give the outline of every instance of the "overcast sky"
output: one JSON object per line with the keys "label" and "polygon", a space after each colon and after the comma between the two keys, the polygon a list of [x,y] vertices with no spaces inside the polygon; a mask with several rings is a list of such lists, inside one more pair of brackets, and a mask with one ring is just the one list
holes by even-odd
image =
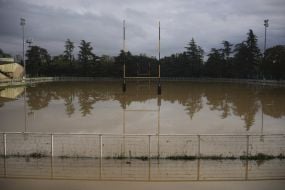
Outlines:
{"label": "overcast sky", "polygon": [[117,55],[122,47],[122,25],[124,18],[126,21],[126,45],[128,50],[135,54],[142,53],[152,56],[157,56],[158,38],[158,22],[160,19],[161,25],[161,53],[164,56],[183,51],[186,45],[193,37],[198,44],[208,53],[211,48],[220,48],[222,40],[227,40],[235,44],[245,40],[247,31],[251,28],[258,37],[259,47],[263,49],[264,39],[264,19],[269,19],[268,38],[268,47],[279,44],[285,45],[285,0],[138,0],[48,0],[44,1],[36,0],[0,0],[0,48],[13,55],[22,53],[22,36],[20,22],[21,17],[26,18],[26,27],[25,25],[26,36],[33,39],[34,45],[38,45],[48,50],[52,56],[60,54],[64,51],[64,42],[68,38],[75,42],[77,52],[81,40],[90,41],[94,49],[94,53],[98,55],[106,54],[111,55]]}

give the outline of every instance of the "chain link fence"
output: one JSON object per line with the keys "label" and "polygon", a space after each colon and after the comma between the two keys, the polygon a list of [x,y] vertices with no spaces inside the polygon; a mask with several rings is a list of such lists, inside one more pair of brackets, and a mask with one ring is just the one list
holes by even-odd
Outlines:
{"label": "chain link fence", "polygon": [[278,135],[147,135],[140,135],[98,134],[57,134],[35,133],[2,133],[0,136],[0,154],[3,156],[10,156],[53,157],[72,157],[83,158],[87,157],[94,158],[142,158],[140,159],[157,158],[181,159],[189,158],[226,158],[255,157],[261,155],[265,155],[273,157],[284,157],[285,153],[285,135],[282,134]]}

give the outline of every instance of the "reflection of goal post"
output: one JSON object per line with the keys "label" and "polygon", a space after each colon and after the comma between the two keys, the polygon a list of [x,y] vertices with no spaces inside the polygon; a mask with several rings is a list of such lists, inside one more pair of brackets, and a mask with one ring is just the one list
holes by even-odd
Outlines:
{"label": "reflection of goal post", "polygon": [[[157,156],[159,159],[160,155],[160,114],[161,100],[161,96],[157,96],[157,109],[128,109],[127,110],[126,105],[124,101],[123,110],[123,146],[121,155],[124,157],[126,156],[125,153],[125,148],[126,144],[125,140],[125,136],[128,134],[126,128],[126,112],[131,112],[144,113],[148,112],[149,114],[150,112],[158,114],[157,115],[156,131],[157,141]],[[125,96],[124,97],[125,99]]]}
{"label": "reflection of goal post", "polygon": [[125,44],[126,37],[125,32],[125,19],[123,22],[123,50],[124,54],[123,59],[123,83],[122,88],[124,93],[126,90],[126,80],[129,79],[157,79],[158,84],[157,87],[157,94],[160,95],[161,93],[161,85],[160,80],[161,76],[160,71],[160,21],[159,24],[159,33],[158,50],[158,71],[157,76],[151,77],[153,76],[142,76],[144,75],[138,76],[126,76],[126,66],[125,59],[126,61],[125,54],[126,51]]}

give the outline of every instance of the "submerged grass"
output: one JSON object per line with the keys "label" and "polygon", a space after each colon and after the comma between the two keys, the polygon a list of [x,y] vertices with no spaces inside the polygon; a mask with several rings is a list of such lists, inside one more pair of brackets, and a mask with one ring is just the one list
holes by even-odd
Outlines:
{"label": "submerged grass", "polygon": [[[157,160],[161,159],[170,160],[194,160],[198,159],[205,160],[253,160],[264,160],[281,159],[285,159],[285,155],[281,154],[277,155],[278,156],[263,154],[264,153],[259,153],[255,155],[243,156],[237,156],[239,157],[231,156],[216,155],[210,156],[199,156],[201,157],[185,155],[168,156],[164,157],[156,156],[152,157],[144,156],[136,156],[134,157],[118,155],[119,156],[112,156],[102,157],[103,159],[110,160],[129,160],[133,159],[140,160],[144,161],[152,159],[157,159]],[[21,154],[15,154],[9,155],[3,156],[5,155],[0,155],[0,157],[5,158],[14,157],[33,158],[37,158],[37,159],[41,158],[50,157],[50,155],[42,153],[34,152],[35,153],[25,154],[27,155]],[[100,157],[89,157],[76,155],[76,156],[63,155],[61,156],[55,156],[62,159],[75,159],[73,158],[80,159],[100,159]]]}
{"label": "submerged grass", "polygon": [[39,153],[35,152],[36,153],[24,154],[18,154],[20,153],[8,155],[4,156],[6,155],[1,155],[2,158],[7,158],[11,157],[18,158],[39,158],[37,159],[41,158],[50,157],[49,155],[43,153]]}
{"label": "submerged grass", "polygon": [[285,156],[282,154],[281,154],[277,156],[264,154],[263,153],[259,153],[256,155],[244,156],[240,156],[240,159],[243,160],[264,160],[279,159],[285,159]]}

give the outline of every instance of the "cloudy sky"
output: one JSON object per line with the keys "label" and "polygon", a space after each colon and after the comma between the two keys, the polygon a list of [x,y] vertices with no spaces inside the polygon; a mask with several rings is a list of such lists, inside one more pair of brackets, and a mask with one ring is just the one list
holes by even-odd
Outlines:
{"label": "cloudy sky", "polygon": [[17,54],[21,54],[21,40],[22,36],[20,22],[21,17],[26,18],[26,27],[25,25],[26,36],[33,39],[34,45],[38,45],[47,49],[51,55],[57,55],[63,52],[64,48],[64,41],[68,38],[75,42],[77,52],[81,40],[90,41],[94,48],[94,52],[98,55],[106,54],[111,55],[117,55],[122,47],[122,23],[125,18],[126,22],[126,45],[128,50],[136,54],[141,53],[145,53],[151,56],[157,56],[158,38],[158,22],[160,19],[161,25],[161,51],[163,56],[184,51],[184,47],[193,37],[198,44],[208,53],[210,49],[214,47],[219,48],[222,40],[227,40],[235,44],[244,40],[249,29],[252,29],[258,37],[260,49],[264,43],[264,27],[263,23],[264,19],[269,19],[268,38],[268,46],[279,44],[285,45],[285,0],[48,0],[44,1],[36,0],[0,0],[0,48],[13,55]]}

